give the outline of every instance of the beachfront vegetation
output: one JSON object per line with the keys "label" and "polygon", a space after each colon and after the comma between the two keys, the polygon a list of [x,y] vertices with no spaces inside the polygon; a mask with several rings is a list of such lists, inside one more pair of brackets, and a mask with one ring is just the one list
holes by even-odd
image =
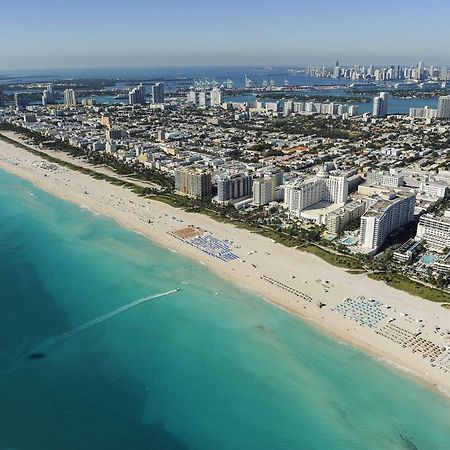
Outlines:
{"label": "beachfront vegetation", "polygon": [[363,272],[362,267],[361,260],[355,257],[347,256],[342,255],[328,251],[319,246],[311,244],[300,248],[301,250],[315,255],[319,257],[327,262],[332,265],[343,268],[348,269],[356,270],[360,273]]}
{"label": "beachfront vegetation", "polygon": [[130,189],[137,194],[142,196],[154,193],[154,189],[150,188],[145,188],[134,183],[112,176],[99,172],[89,168],[83,167],[47,154],[43,151],[38,150],[30,147],[0,134],[0,139],[16,146],[22,148],[35,155],[38,156],[51,163],[57,164],[90,176],[96,179],[103,180],[115,185],[126,187]]}
{"label": "beachfront vegetation", "polygon": [[388,285],[396,289],[401,290],[413,295],[435,302],[443,303],[444,302],[450,302],[450,294],[441,290],[423,284],[398,273],[387,272],[385,273],[372,273],[368,275],[371,279],[383,281]]}
{"label": "beachfront vegetation", "polygon": [[[158,191],[171,192],[174,188],[174,178],[160,171],[147,168],[141,165],[131,165],[123,161],[121,161],[109,154],[90,151],[59,141],[50,141],[42,135],[23,128],[8,124],[1,124],[0,130],[17,132],[33,140],[36,145],[41,146],[50,150],[61,151],[74,157],[79,158],[95,166],[99,166],[103,165],[110,168],[119,175],[130,177],[130,182],[124,180],[124,185],[128,183],[133,189],[137,185],[131,180],[134,178],[155,184],[144,189],[149,193],[155,193]],[[68,166],[75,170],[84,169],[85,173],[90,175],[94,174],[99,177],[108,181],[117,180],[117,178],[103,174],[98,171],[84,168],[78,165],[66,162],[58,158],[50,156],[44,151],[38,150],[27,145],[21,144],[13,139],[1,136],[6,140],[27,150],[38,155],[51,162],[56,162],[63,165]]]}

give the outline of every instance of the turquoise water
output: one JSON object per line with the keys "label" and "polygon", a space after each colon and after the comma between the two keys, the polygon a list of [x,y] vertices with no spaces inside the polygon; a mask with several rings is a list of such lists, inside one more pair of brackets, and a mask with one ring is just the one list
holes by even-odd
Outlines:
{"label": "turquoise water", "polygon": [[[110,220],[50,196],[22,180],[0,171],[0,285],[1,289],[0,350],[0,450],[162,449],[242,450],[257,449],[450,449],[450,403],[423,387],[381,365],[364,354],[331,339],[253,295],[218,278],[201,266],[155,245],[139,235],[123,229]],[[43,360],[23,359],[30,347],[138,298],[175,288],[182,287],[179,293],[140,306],[71,338],[54,348]]]}
{"label": "turquoise water", "polygon": [[422,262],[427,265],[429,265],[436,261],[436,256],[432,255],[424,255],[422,258]]}
{"label": "turquoise water", "polygon": [[358,238],[351,236],[349,236],[344,239],[341,240],[341,243],[345,245],[353,245],[357,243],[358,242]]}

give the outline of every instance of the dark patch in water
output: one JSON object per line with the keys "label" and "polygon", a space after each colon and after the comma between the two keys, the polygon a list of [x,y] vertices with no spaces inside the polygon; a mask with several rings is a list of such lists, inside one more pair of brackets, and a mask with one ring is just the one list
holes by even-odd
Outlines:
{"label": "dark patch in water", "polygon": [[157,443],[158,447],[165,450],[189,450],[189,447],[180,440],[176,435],[172,433],[166,428],[162,422],[158,422],[148,428],[149,442]]}
{"label": "dark patch in water", "polygon": [[32,353],[28,355],[28,358],[31,359],[41,359],[46,357],[47,356],[43,353]]}
{"label": "dark patch in water", "polygon": [[415,444],[411,438],[407,436],[400,432],[399,435],[404,448],[408,450],[419,450],[419,449]]}
{"label": "dark patch in water", "polygon": [[[189,446],[161,422],[143,423],[142,419],[147,402],[145,394],[146,387],[130,376],[111,353],[90,351],[86,348],[75,347],[69,356],[49,359],[49,364],[38,368],[30,363],[27,368],[16,373],[4,387],[0,383],[0,396],[2,400],[0,410],[0,448],[6,444],[37,450],[135,450],[189,450]],[[159,409],[161,405],[155,404],[155,408]]]}
{"label": "dark patch in water", "polygon": [[331,402],[331,404],[337,412],[343,423],[348,426],[351,427],[353,426],[351,422],[350,417],[348,413],[345,408],[338,403],[336,402]]}

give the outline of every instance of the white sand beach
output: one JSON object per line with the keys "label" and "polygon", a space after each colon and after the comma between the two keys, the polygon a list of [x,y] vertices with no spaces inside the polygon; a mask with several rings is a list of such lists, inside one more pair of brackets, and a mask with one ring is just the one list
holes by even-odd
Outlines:
{"label": "white sand beach", "polygon": [[[229,224],[217,222],[203,215],[188,213],[160,202],[141,198],[129,190],[48,162],[14,145],[0,141],[0,168],[29,180],[42,189],[71,202],[87,207],[93,211],[111,217],[124,226],[141,233],[161,245],[202,263],[217,274],[258,294],[268,301],[318,326],[334,337],[366,351],[392,366],[401,369],[450,397],[450,350],[450,340],[446,333],[450,326],[450,312],[437,304],[391,288],[364,275],[352,275],[341,269],[330,265],[314,255],[280,245],[266,238]],[[190,225],[206,231],[227,245],[238,258],[225,261],[204,252],[171,234]],[[363,321],[375,310],[376,327],[368,327],[348,317],[354,315]],[[369,310],[357,300],[360,295],[381,301],[381,307],[369,302]],[[340,313],[331,310],[347,298],[353,299],[356,304],[346,303]],[[63,153],[56,153],[57,158],[80,162]],[[433,362],[429,356],[436,350]],[[320,309],[319,301],[327,305]],[[415,336],[419,329],[421,336]]]}

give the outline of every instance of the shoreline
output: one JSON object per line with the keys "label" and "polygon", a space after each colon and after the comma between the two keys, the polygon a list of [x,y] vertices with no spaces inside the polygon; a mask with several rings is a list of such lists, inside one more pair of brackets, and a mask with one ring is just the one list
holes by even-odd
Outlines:
{"label": "shoreline", "polygon": [[[355,298],[362,295],[369,297],[376,291],[376,298],[391,306],[397,313],[395,323],[400,324],[402,319],[397,312],[403,311],[420,318],[428,327],[421,336],[428,338],[441,347],[450,344],[432,331],[437,324],[444,331],[450,322],[450,312],[437,304],[394,289],[379,281],[371,280],[364,275],[352,275],[341,269],[330,265],[316,256],[274,243],[269,239],[227,223],[217,222],[210,218],[197,213],[189,213],[155,200],[140,197],[129,190],[55,164],[51,164],[21,148],[0,140],[0,168],[31,182],[41,189],[90,211],[113,219],[120,225],[141,234],[156,244],[200,263],[216,274],[241,288],[256,294],[266,301],[305,321],[334,339],[364,351],[386,366],[416,380],[421,382],[442,395],[450,398],[450,377],[448,373],[433,366],[424,358],[358,324],[330,310],[347,297]],[[233,241],[232,250],[240,259],[227,262],[214,258],[170,234],[185,227],[189,224],[208,230],[219,239]],[[264,280],[263,275],[312,297],[312,302],[307,302],[290,292]],[[45,152],[76,163],[76,159],[62,153]],[[317,306],[318,301],[326,303],[326,307],[322,309]],[[17,136],[5,134],[21,143]]]}

